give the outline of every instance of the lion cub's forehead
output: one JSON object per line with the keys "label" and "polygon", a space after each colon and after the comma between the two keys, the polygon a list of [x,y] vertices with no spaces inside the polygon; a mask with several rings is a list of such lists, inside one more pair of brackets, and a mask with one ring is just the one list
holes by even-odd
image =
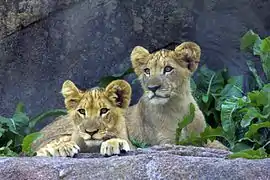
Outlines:
{"label": "lion cub's forehead", "polygon": [[106,107],[106,104],[108,104],[108,99],[105,93],[104,89],[100,88],[93,88],[84,92],[84,94],[80,102],[80,106],[85,108],[86,109],[94,109],[102,107]]}
{"label": "lion cub's forehead", "polygon": [[169,50],[165,49],[161,49],[163,50],[160,50],[151,54],[149,57],[148,64],[149,67],[162,67],[166,65],[167,65],[168,61],[174,60],[175,59],[175,55],[174,51]]}

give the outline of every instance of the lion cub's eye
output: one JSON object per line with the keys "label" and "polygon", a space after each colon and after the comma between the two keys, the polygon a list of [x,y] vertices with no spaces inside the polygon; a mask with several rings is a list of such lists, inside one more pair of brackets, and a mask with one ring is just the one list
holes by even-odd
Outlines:
{"label": "lion cub's eye", "polygon": [[102,108],[100,111],[100,115],[106,114],[109,110],[108,108]]}
{"label": "lion cub's eye", "polygon": [[85,109],[78,109],[78,112],[83,115],[85,115]]}
{"label": "lion cub's eye", "polygon": [[166,66],[164,69],[164,74],[172,71],[173,69],[174,68],[170,66]]}
{"label": "lion cub's eye", "polygon": [[144,71],[147,75],[150,75],[150,69],[149,68],[145,68]]}

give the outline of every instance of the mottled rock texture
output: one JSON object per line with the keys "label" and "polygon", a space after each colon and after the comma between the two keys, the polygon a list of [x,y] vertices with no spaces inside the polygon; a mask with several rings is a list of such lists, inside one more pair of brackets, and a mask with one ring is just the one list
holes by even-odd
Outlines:
{"label": "mottled rock texture", "polygon": [[240,159],[230,160],[226,158],[229,153],[225,151],[194,147],[170,146],[157,147],[157,146],[150,149],[139,150],[124,156],[117,156],[106,158],[96,154],[79,154],[77,158],[44,158],[40,157],[26,158],[0,158],[0,180],[18,180],[25,179],[30,180],[71,179],[98,179],[102,180],[107,179],[120,179],[141,180],[148,179],[152,180],[171,179],[199,180],[212,179],[243,180],[266,179],[270,179],[270,159],[258,160],[252,160]]}
{"label": "mottled rock texture", "polygon": [[[70,79],[80,86],[86,88],[97,85],[99,79],[103,76],[121,72],[130,66],[129,54],[134,46],[141,45],[152,51],[173,42],[179,43],[188,40],[196,41],[202,48],[202,63],[216,69],[228,67],[231,74],[249,74],[245,62],[248,57],[239,51],[239,39],[247,30],[252,29],[262,36],[270,33],[270,1],[237,0],[203,0],[199,1],[191,0],[161,0],[157,1],[147,0],[132,0],[128,1],[112,0],[15,0],[1,0],[0,6],[0,115],[11,116],[17,102],[22,100],[26,105],[27,111],[31,116],[43,111],[54,108],[63,108],[63,99],[60,93],[61,86],[65,79]],[[132,103],[136,102],[141,93],[139,85],[135,83]],[[131,82],[134,76],[127,79]]]}

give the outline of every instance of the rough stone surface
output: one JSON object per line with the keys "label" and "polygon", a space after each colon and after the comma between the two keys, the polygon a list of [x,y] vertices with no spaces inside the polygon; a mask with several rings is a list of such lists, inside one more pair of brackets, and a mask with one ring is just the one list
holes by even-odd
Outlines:
{"label": "rough stone surface", "polygon": [[0,180],[19,180],[24,179],[31,180],[37,179],[41,180],[60,179],[102,179],[124,179],[141,180],[148,179],[152,180],[165,179],[184,179],[188,180],[199,179],[216,179],[239,180],[270,179],[270,159],[258,160],[235,159],[233,160],[225,159],[229,152],[218,150],[194,147],[170,146],[157,147],[149,149],[145,149],[130,153],[124,156],[116,156],[107,158],[94,154],[81,154],[76,158],[46,158],[38,157],[28,158],[24,157],[20,158],[0,158]]}
{"label": "rough stone surface", "polygon": [[[179,43],[186,40],[194,40],[202,46],[202,64],[206,64],[212,68],[217,68],[229,67],[230,74],[241,74],[248,75],[248,70],[245,63],[246,59],[251,57],[245,55],[239,51],[239,39],[247,30],[251,29],[263,36],[270,33],[269,19],[270,15],[270,1],[236,0],[207,0],[203,1],[187,0],[182,1],[176,0],[161,0],[157,1],[143,0],[122,1],[118,0],[44,0],[40,1],[10,0],[2,0],[0,4],[1,29],[0,34],[0,115],[10,116],[14,110],[16,104],[20,101],[25,102],[28,114],[35,115],[50,108],[63,108],[63,99],[60,93],[61,86],[65,79],[70,79],[83,88],[96,86],[101,77],[121,72],[130,66],[129,54],[134,46],[141,45],[152,51],[173,42]],[[136,102],[141,93],[138,83],[133,85],[133,99],[132,103]],[[133,81],[134,76],[128,77],[129,82]]]}
{"label": "rough stone surface", "polygon": [[7,36],[22,28],[31,24],[45,17],[50,13],[56,10],[60,10],[74,3],[80,1],[78,0],[53,0],[55,1],[47,0],[2,0],[0,3],[0,38]]}

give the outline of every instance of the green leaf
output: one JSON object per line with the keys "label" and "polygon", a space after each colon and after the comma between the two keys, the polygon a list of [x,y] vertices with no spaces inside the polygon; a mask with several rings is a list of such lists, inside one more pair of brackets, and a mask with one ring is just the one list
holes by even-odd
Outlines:
{"label": "green leaf", "polygon": [[265,116],[267,113],[269,118],[270,112],[270,83],[268,84],[266,84],[261,91],[262,95],[263,93],[266,100],[266,102],[263,106],[263,112],[262,112]]}
{"label": "green leaf", "polygon": [[249,128],[249,130],[245,133],[245,137],[252,139],[255,134],[257,134],[258,130],[261,128],[270,128],[270,121],[268,121],[264,122],[255,124],[252,124]]}
{"label": "green leaf", "polygon": [[14,121],[15,125],[19,127],[23,126],[27,126],[29,122],[29,117],[24,113],[20,112],[16,112],[11,119]]}
{"label": "green leaf", "polygon": [[235,85],[238,89],[239,87],[239,91],[242,92],[243,84],[243,76],[241,75],[239,76],[233,76],[228,79],[228,84],[230,84]]}
{"label": "green leaf", "polygon": [[182,139],[175,144],[179,145],[188,145],[199,146],[203,146],[205,140],[199,136],[194,132],[190,132],[192,133],[187,137],[186,137],[183,139]]}
{"label": "green leaf", "polygon": [[261,53],[261,45],[262,41],[259,36],[258,37],[255,42],[253,46],[253,55],[260,55]]}
{"label": "green leaf", "polygon": [[224,131],[229,133],[233,133],[235,132],[235,128],[233,120],[233,114],[236,110],[238,107],[237,103],[237,99],[227,99],[221,106],[221,119],[222,127]]}
{"label": "green leaf", "polygon": [[18,113],[25,113],[25,107],[23,103],[21,102],[19,102],[16,107],[15,114]]}
{"label": "green leaf", "polygon": [[150,145],[144,142],[137,140],[133,138],[130,138],[131,143],[137,148],[146,148],[150,146]]}
{"label": "green leaf", "polygon": [[0,126],[0,139],[6,131],[5,129]]}
{"label": "green leaf", "polygon": [[256,68],[255,70],[255,66],[253,62],[249,60],[247,62],[248,67],[255,79],[257,83],[259,88],[261,89],[263,86],[263,82],[261,78],[258,74]]}
{"label": "green leaf", "polygon": [[229,136],[225,133],[221,127],[216,128],[214,129],[209,126],[205,128],[204,132],[201,133],[200,136],[197,135],[193,133],[188,137],[187,138],[182,140],[178,142],[178,144],[185,145],[190,145],[201,146],[206,143],[208,139],[215,140],[217,136],[218,137],[221,137],[228,141],[231,145],[232,143],[232,141],[231,141]]}
{"label": "green leaf", "polygon": [[206,103],[208,102],[209,98],[209,96],[207,95],[203,95],[202,98],[203,102]]}
{"label": "green leaf", "polygon": [[198,87],[204,92],[208,94],[211,93],[216,93],[220,91],[223,87],[224,83],[224,80],[222,76],[222,71],[220,71],[216,73],[213,71],[209,69],[204,65],[198,70],[198,71],[196,75],[197,77],[197,82],[196,80],[197,87]]}
{"label": "green leaf", "polygon": [[193,103],[190,103],[189,108],[189,114],[185,115],[183,118],[183,120],[180,120],[178,123],[178,125],[176,131],[176,140],[175,138],[176,143],[176,145],[179,141],[181,134],[182,129],[192,122],[194,118],[195,114],[195,107]]}
{"label": "green leaf", "polygon": [[251,47],[253,47],[253,45],[255,42],[255,41],[260,37],[256,34],[251,30],[250,30],[241,38],[240,43],[240,48],[241,50],[245,50]]}
{"label": "green leaf", "polygon": [[263,93],[259,91],[252,91],[253,92],[249,92],[247,95],[250,100],[251,105],[257,107],[266,105],[268,102],[267,96]]}
{"label": "green leaf", "polygon": [[261,51],[264,53],[270,52],[270,36],[262,40],[261,45]]}
{"label": "green leaf", "polygon": [[214,73],[211,77],[211,78],[208,85],[207,94],[205,95],[203,95],[202,99],[204,103],[207,103],[208,101],[211,89],[214,77],[215,77],[215,75]]}
{"label": "green leaf", "polygon": [[266,118],[268,117],[261,114],[259,109],[254,107],[248,107],[250,108],[245,108],[240,111],[244,111],[245,113],[245,114],[242,119],[241,121],[241,125],[242,127],[246,127],[250,125],[251,121],[255,118],[267,119]]}
{"label": "green leaf", "polygon": [[32,129],[34,128],[36,124],[40,122],[46,118],[51,117],[51,116],[56,117],[62,115],[66,115],[67,113],[68,112],[64,109],[52,109],[54,110],[50,110],[40,114],[33,118],[32,117],[29,124],[29,128]]}
{"label": "green leaf", "polygon": [[12,146],[13,141],[11,140],[9,140],[5,146],[0,148],[0,156],[11,157],[18,156],[18,154],[12,150],[10,148],[11,144]]}
{"label": "green leaf", "polygon": [[238,97],[238,98],[242,97],[243,93],[244,93],[242,89],[243,89],[243,76],[233,76],[228,79],[228,84],[225,85],[224,90],[223,88],[220,94],[221,97],[217,100],[216,105],[216,109],[219,110],[221,109],[221,105],[228,99],[234,97],[232,98]]}
{"label": "green leaf", "polygon": [[229,78],[228,83],[224,88],[221,93],[221,96],[224,97],[228,98],[229,97],[242,97],[243,93],[243,76],[233,76]]}
{"label": "green leaf", "polygon": [[10,118],[7,118],[0,116],[0,124],[3,126],[1,127],[6,129],[5,127],[7,127],[7,130],[8,130],[14,133],[14,134],[18,134],[18,133],[16,129],[16,125],[13,119],[12,118],[8,119]]}
{"label": "green leaf", "polygon": [[34,132],[36,133],[32,133],[28,135],[25,137],[24,137],[22,145],[22,152],[26,153],[27,154],[33,153],[32,152],[31,146],[34,141],[42,137],[43,135],[43,134],[39,132]]}
{"label": "green leaf", "polygon": [[209,126],[205,128],[204,132],[201,133],[200,136],[205,139],[207,139],[213,137],[222,137],[226,139],[227,139],[227,137],[224,132],[222,128],[220,127],[214,128],[216,129],[209,127],[211,126]]}
{"label": "green leaf", "polygon": [[[263,92],[270,93],[270,83],[267,84],[266,83],[262,89]],[[267,95],[270,97],[270,94]]]}
{"label": "green leaf", "polygon": [[6,146],[0,148],[0,156],[9,157],[14,157],[19,155],[8,147],[11,145],[12,141],[11,139],[7,144]]}
{"label": "green leaf", "polygon": [[256,150],[250,149],[242,150],[242,151],[231,154],[229,156],[230,159],[237,158],[255,159],[260,159],[267,158],[267,153],[266,153],[264,148],[260,148]]}
{"label": "green leaf", "polygon": [[245,143],[239,142],[240,143],[236,143],[233,148],[232,151],[233,152],[237,152],[242,151],[248,149],[252,148],[251,147]]}
{"label": "green leaf", "polygon": [[6,147],[10,147],[10,145],[14,142],[11,140],[9,140],[6,145]]}
{"label": "green leaf", "polygon": [[262,67],[266,76],[267,80],[270,81],[270,52],[266,52],[268,53],[264,53],[260,54],[261,61],[262,63]]}

